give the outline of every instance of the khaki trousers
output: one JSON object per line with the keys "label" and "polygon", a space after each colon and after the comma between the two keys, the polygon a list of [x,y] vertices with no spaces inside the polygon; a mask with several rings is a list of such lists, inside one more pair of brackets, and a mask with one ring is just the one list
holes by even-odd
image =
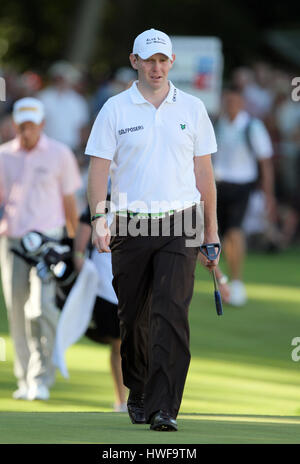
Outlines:
{"label": "khaki trousers", "polygon": [[17,378],[19,387],[24,386],[28,387],[33,384],[43,384],[49,387],[55,382],[55,368],[52,362],[52,354],[55,337],[56,328],[59,316],[59,311],[55,304],[55,284],[54,280],[49,283],[43,283],[36,273],[36,269],[9,250],[13,247],[20,249],[20,240],[0,237],[0,258],[3,293],[8,315],[8,320],[15,353],[14,362],[14,373]]}

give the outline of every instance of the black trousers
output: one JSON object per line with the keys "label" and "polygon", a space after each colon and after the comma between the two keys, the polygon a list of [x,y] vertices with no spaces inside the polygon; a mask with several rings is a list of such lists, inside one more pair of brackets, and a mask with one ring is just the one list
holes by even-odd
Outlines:
{"label": "black trousers", "polygon": [[[177,416],[181,402],[190,360],[188,311],[193,292],[194,282],[194,274],[199,246],[186,247],[187,236],[183,233],[181,237],[173,235],[176,216],[170,218],[170,236],[145,236],[114,236],[111,241],[113,277],[113,285],[119,301],[118,314],[120,321],[122,367],[124,383],[133,392],[145,394],[145,412],[148,423],[152,414],[160,409],[168,410],[173,417]],[[147,222],[149,226],[153,220],[142,219],[143,223]],[[127,218],[120,218],[123,222]],[[162,220],[155,220],[156,224]]]}

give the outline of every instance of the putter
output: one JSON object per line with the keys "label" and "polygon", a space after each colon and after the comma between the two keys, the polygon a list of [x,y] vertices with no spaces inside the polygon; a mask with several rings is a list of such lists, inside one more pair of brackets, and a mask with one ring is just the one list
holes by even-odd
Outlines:
{"label": "putter", "polygon": [[[216,259],[220,253],[221,249],[221,247],[220,243],[207,243],[209,244],[204,244],[200,246],[200,252],[208,259],[212,261]],[[222,302],[218,287],[217,279],[216,278],[215,272],[214,270],[212,271],[214,286],[214,295],[215,301],[216,311],[219,316],[223,314]],[[217,252],[216,253],[215,248],[218,248]]]}

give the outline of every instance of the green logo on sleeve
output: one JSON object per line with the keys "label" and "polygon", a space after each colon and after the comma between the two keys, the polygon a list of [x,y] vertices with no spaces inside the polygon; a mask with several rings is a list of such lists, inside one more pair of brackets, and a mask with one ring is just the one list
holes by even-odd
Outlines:
{"label": "green logo on sleeve", "polygon": [[181,129],[184,130],[186,128],[186,124],[180,124]]}

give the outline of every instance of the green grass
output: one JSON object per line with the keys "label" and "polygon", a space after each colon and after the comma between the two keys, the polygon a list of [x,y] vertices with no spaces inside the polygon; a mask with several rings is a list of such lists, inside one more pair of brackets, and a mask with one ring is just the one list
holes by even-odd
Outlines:
{"label": "green grass", "polygon": [[215,443],[232,444],[253,444],[300,443],[299,433],[300,425],[300,418],[290,417],[283,418],[267,416],[259,416],[180,414],[180,430],[176,433],[160,433],[149,430],[149,426],[128,424],[128,419],[125,414],[107,413],[78,412],[36,413],[31,412],[23,413],[11,412],[1,414],[2,418],[0,422],[0,436],[5,437],[5,443],[30,443],[41,444],[61,443],[86,444],[95,443],[110,444],[114,443],[123,444],[147,444],[151,443],[160,444],[197,444],[202,443],[211,444]]}
{"label": "green grass", "polygon": [[83,338],[67,351],[67,363],[71,379],[65,379],[58,373],[56,383],[51,392],[51,399],[46,402],[15,401],[11,397],[15,384],[12,364],[13,356],[4,307],[0,300],[0,336],[5,339],[7,361],[0,363],[0,443],[267,443],[300,443],[300,362],[293,362],[291,357],[293,337],[300,336],[300,294],[299,249],[278,254],[249,254],[245,268],[245,277],[249,298],[247,305],[240,309],[224,306],[223,317],[217,317],[214,305],[212,279],[202,267],[197,267],[195,290],[190,312],[192,358],[181,408],[178,418],[179,432],[172,434],[159,434],[148,430],[148,426],[137,426],[130,424],[127,415],[112,413],[113,387],[109,365],[109,348]]}

